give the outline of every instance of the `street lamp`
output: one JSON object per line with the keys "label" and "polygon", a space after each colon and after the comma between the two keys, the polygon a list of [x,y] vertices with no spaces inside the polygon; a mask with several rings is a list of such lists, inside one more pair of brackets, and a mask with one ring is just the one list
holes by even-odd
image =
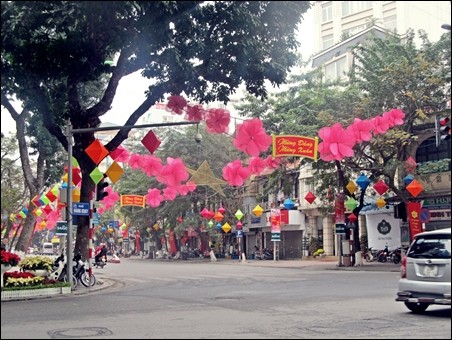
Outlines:
{"label": "street lamp", "polygon": [[442,24],[441,27],[442,28],[446,30],[451,31],[451,25],[449,24]]}

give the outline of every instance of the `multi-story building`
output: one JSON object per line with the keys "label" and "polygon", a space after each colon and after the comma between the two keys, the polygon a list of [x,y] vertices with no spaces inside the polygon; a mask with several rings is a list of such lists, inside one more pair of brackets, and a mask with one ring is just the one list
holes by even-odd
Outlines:
{"label": "multi-story building", "polygon": [[[365,39],[371,34],[381,37],[389,32],[404,33],[409,29],[424,30],[431,41],[436,41],[444,31],[441,25],[450,23],[450,2],[438,1],[426,2],[402,1],[315,1],[313,5],[314,21],[312,32],[314,39],[314,48],[317,52],[312,59],[312,68],[323,67],[325,77],[332,80],[343,77],[349,71],[352,64],[352,58],[349,47]],[[279,243],[279,257],[284,258],[299,257],[311,238],[316,238],[321,242],[327,255],[337,255],[344,250],[342,245],[335,233],[333,214],[326,214],[316,201],[311,204],[303,198],[310,192],[316,192],[311,183],[312,173],[308,167],[296,171],[299,182],[289,196],[295,198],[296,204],[294,208],[284,213],[281,241]],[[245,230],[247,253],[251,253],[255,244],[260,248],[273,246],[271,241],[270,208],[284,208],[282,202],[286,196],[282,195],[265,198],[265,203],[261,198],[260,188],[265,180],[264,176],[256,179],[250,184],[249,197],[245,205],[250,217]],[[434,193],[426,195],[423,200],[425,207],[429,207],[432,212],[430,219],[424,223],[424,229],[429,230],[450,225],[450,186],[451,180],[450,169],[433,174],[433,187],[425,188]],[[368,246],[381,249],[389,242],[391,247],[399,246],[403,242],[401,234],[403,221],[394,217],[394,205],[390,204],[383,209],[370,209],[359,216],[360,232],[366,235],[368,220],[372,225],[382,220],[389,222],[394,226],[392,239],[375,237]],[[435,130],[433,125],[419,132],[419,140],[411,146],[410,154],[418,162],[423,163],[451,157],[450,142],[444,143],[433,149],[430,146],[435,144]],[[253,217],[251,211],[256,204],[262,204],[266,212],[259,218]],[[259,198],[253,200],[253,195]]]}

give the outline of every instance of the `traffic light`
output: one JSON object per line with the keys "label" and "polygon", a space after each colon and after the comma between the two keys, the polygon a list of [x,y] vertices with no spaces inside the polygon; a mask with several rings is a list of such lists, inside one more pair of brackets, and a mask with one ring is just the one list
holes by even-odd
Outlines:
{"label": "traffic light", "polygon": [[109,192],[105,192],[105,188],[110,184],[107,182],[105,182],[105,177],[98,182],[96,189],[96,201],[100,201],[109,194],[107,193]]}
{"label": "traffic light", "polygon": [[451,138],[451,128],[449,125],[449,118],[447,117],[439,118],[441,117],[436,117],[436,144],[437,148],[443,141],[449,141]]}

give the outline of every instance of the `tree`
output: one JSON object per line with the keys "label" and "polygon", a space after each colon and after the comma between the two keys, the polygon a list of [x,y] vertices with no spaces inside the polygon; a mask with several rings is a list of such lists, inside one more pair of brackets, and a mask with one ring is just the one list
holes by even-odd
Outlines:
{"label": "tree", "polygon": [[[410,199],[410,194],[402,189],[396,178],[402,179],[406,175],[403,165],[408,156],[408,151],[412,143],[416,141],[416,127],[432,119],[439,112],[451,112],[446,109],[450,90],[450,32],[443,35],[437,43],[429,42],[426,35],[420,32],[423,43],[418,49],[414,42],[415,34],[410,30],[403,39],[396,35],[391,35],[384,39],[374,38],[354,48],[355,63],[350,76],[350,83],[330,84],[323,83],[320,70],[315,70],[294,78],[292,88],[273,96],[265,103],[258,103],[255,99],[240,107],[242,112],[254,112],[262,118],[267,131],[277,134],[294,134],[315,137],[320,128],[338,122],[348,126],[355,117],[367,119],[396,107],[402,109],[406,115],[404,125],[373,138],[368,142],[357,144],[354,148],[355,155],[336,162],[319,162],[302,161],[312,163],[318,198],[322,198],[328,207],[327,190],[329,186],[335,187],[348,194],[346,187],[351,177],[361,172],[367,173],[373,182],[382,177],[393,192],[405,203]],[[355,195],[359,204],[354,212],[357,216],[364,205],[365,188]],[[359,237],[355,234],[354,240],[359,243]],[[356,249],[360,249],[357,243]]]}
{"label": "tree", "polygon": [[[283,83],[290,68],[295,62],[295,49],[297,45],[295,29],[310,6],[308,1],[280,1],[239,2],[233,1],[209,2],[175,1],[171,2],[78,2],[74,1],[56,2],[2,2],[2,93],[9,96],[16,95],[34,114],[42,116],[46,128],[67,149],[68,143],[63,128],[68,119],[74,129],[97,127],[100,123],[100,117],[110,109],[120,78],[139,70],[150,82],[146,100],[131,113],[126,125],[133,125],[154,104],[168,94],[185,94],[197,102],[206,103],[217,100],[226,102],[242,82],[249,92],[261,97],[267,96],[264,80],[268,79],[274,86]],[[89,174],[96,166],[83,151],[94,141],[94,133],[75,133],[73,153],[82,170],[81,201],[88,202],[94,186]],[[81,91],[90,84],[101,81],[105,76],[108,80],[103,94],[93,105],[85,106],[86,101],[81,101]],[[82,217],[77,235],[76,245],[87,258],[88,224]],[[126,139],[130,129],[120,131],[105,147],[112,152]]]}

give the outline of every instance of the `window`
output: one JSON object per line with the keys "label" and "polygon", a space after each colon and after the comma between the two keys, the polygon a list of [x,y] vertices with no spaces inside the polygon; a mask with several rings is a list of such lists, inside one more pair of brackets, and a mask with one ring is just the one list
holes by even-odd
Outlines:
{"label": "window", "polygon": [[332,2],[328,2],[323,4],[322,5],[322,22],[332,21]]}
{"label": "window", "polygon": [[[416,162],[421,163],[441,160],[446,159],[451,159],[451,143],[442,143],[436,148],[436,138],[437,137],[433,136],[424,141],[418,148],[416,152]],[[449,162],[449,170],[451,169]]]}
{"label": "window", "polygon": [[325,79],[329,80],[331,81],[340,79],[346,77],[346,74],[348,71],[346,60],[346,55],[341,58],[336,60],[325,66]]}
{"label": "window", "polygon": [[389,31],[393,32],[396,30],[397,26],[397,19],[396,15],[392,15],[385,18],[384,19],[384,28]]}
{"label": "window", "polygon": [[342,34],[347,36],[350,37],[360,32],[365,30],[367,28],[366,25],[358,25],[360,26],[353,27],[342,31]]}
{"label": "window", "polygon": [[373,1],[343,1],[342,4],[342,15],[343,17],[372,8]]}
{"label": "window", "polygon": [[328,34],[330,35],[323,36],[322,39],[322,46],[323,50],[324,50],[332,46],[333,46],[334,42],[333,38],[333,34]]}

